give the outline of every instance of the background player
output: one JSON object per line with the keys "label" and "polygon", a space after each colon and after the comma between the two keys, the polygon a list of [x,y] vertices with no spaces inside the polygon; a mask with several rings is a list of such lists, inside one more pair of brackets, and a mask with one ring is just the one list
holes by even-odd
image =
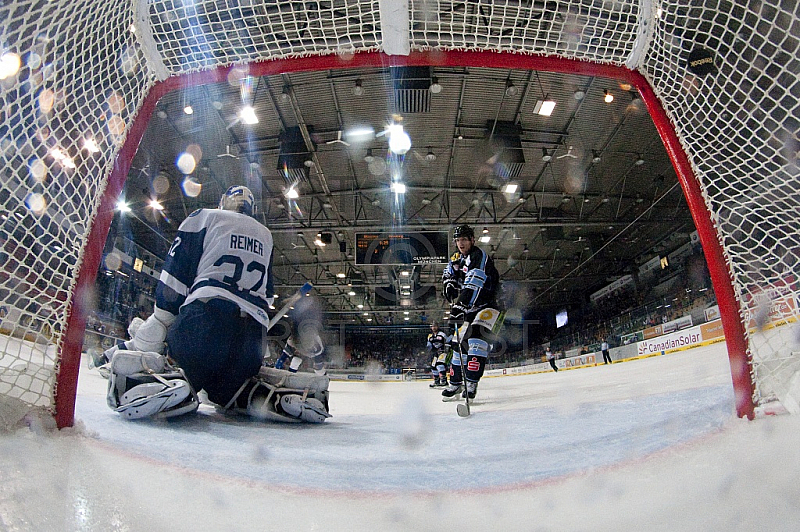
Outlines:
{"label": "background player", "polygon": [[448,341],[448,337],[444,332],[440,330],[438,324],[435,322],[431,324],[431,333],[428,334],[426,347],[432,355],[431,370],[435,381],[430,385],[431,387],[448,386],[447,378],[448,366],[450,362]]}
{"label": "background player", "polygon": [[[484,372],[489,350],[489,342],[493,340],[502,323],[502,317],[497,300],[500,284],[499,274],[490,256],[475,244],[474,229],[468,225],[461,225],[454,228],[453,237],[458,249],[451,257],[443,272],[443,292],[446,299],[451,302],[450,319],[457,328],[452,340],[463,356],[464,368],[458,351],[453,353],[450,372],[450,383],[442,393],[444,400],[452,399],[463,390],[471,399],[475,397],[478,383]],[[466,380],[466,390],[462,387]]]}
{"label": "background player", "polygon": [[[269,308],[273,300],[272,254],[273,240],[269,230],[253,218],[254,198],[247,186],[232,186],[222,195],[218,209],[201,209],[192,213],[181,225],[166,258],[156,290],[156,301],[153,314],[139,327],[131,343],[135,351],[163,353],[166,340],[171,358],[177,363],[193,391],[205,390],[209,400],[226,410],[243,411],[260,418],[285,419],[320,422],[329,417],[327,399],[328,377],[310,375],[305,378],[296,375],[287,387],[288,373],[268,368],[261,371],[263,358],[262,337],[269,322]],[[112,380],[109,384],[109,404],[117,410],[125,409],[127,399],[158,405],[142,409],[148,413],[168,412],[180,399],[171,392],[180,386],[159,382],[165,389],[150,386],[136,393],[128,389],[129,374],[137,365],[131,361],[130,351],[117,352],[111,364]],[[119,353],[125,353],[120,363],[115,366]],[[145,373],[149,366],[143,362]]]}
{"label": "background player", "polygon": [[[274,367],[278,369],[286,369],[293,373],[299,370],[304,360],[308,360],[315,373],[319,375],[326,375],[327,353],[321,335],[323,320],[322,310],[315,299],[303,297],[294,306],[294,310],[283,319],[278,322],[270,333],[270,338],[278,339],[278,344],[283,346],[281,352],[275,361]],[[269,361],[265,359],[264,364],[268,365]]]}

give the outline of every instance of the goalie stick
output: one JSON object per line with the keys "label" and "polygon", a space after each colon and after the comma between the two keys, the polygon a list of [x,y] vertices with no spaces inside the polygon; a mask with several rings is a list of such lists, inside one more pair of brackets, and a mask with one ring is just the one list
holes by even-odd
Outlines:
{"label": "goalie stick", "polygon": [[276,323],[284,316],[288,313],[292,305],[301,299],[301,298],[309,293],[313,287],[312,283],[306,282],[302,287],[285,302],[283,306],[269,321],[268,326],[268,330],[273,328]]}

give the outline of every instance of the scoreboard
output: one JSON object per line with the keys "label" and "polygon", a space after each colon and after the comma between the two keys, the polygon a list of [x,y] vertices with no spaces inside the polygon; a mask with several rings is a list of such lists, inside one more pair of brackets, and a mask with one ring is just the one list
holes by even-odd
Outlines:
{"label": "scoreboard", "polygon": [[410,265],[447,263],[449,255],[448,248],[449,240],[447,231],[433,231],[409,233],[401,231],[397,232],[372,232],[356,233],[356,250],[355,257],[357,265]]}

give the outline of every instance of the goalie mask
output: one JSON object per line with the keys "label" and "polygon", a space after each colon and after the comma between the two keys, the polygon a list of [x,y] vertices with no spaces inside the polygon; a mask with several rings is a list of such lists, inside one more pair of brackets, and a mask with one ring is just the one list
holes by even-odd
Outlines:
{"label": "goalie mask", "polygon": [[255,204],[254,197],[250,189],[245,186],[231,186],[221,197],[219,205],[219,209],[232,211],[241,213],[249,216],[253,216],[255,212]]}

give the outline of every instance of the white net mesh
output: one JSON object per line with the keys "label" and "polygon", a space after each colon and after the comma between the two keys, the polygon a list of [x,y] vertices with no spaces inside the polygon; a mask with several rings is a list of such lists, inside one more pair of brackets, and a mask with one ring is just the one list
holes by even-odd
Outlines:
{"label": "white net mesh", "polygon": [[[730,272],[733,291],[754,363],[755,402],[783,393],[794,367],[798,305],[797,265],[800,242],[797,157],[799,121],[800,19],[795,2],[707,2],[663,1],[657,4],[630,0],[410,2],[337,0],[304,2],[139,0],[134,2],[14,0],[0,4],[0,205],[2,334],[11,340],[0,355],[0,395],[31,405],[55,409],[56,375],[66,356],[62,348],[69,335],[83,333],[67,330],[69,311],[91,294],[75,294],[76,281],[90,237],[104,239],[106,234],[90,232],[118,153],[149,90],[158,79],[236,63],[382,50],[388,39],[405,39],[409,50],[479,50],[544,55],[633,68],[645,76],[666,111],[696,175],[709,213],[694,209],[695,219],[710,217]],[[685,68],[689,52],[699,45],[713,51],[720,75],[694,76]]]}

